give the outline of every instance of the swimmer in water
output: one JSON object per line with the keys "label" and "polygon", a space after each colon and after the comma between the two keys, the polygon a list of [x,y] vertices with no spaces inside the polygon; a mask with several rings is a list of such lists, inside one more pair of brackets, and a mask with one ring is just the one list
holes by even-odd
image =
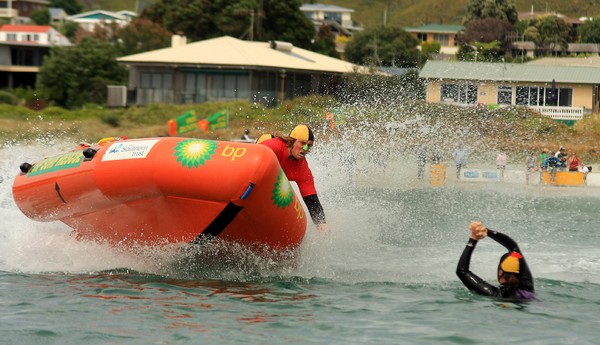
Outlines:
{"label": "swimmer in water", "polygon": [[[508,236],[499,232],[494,231],[485,227],[481,222],[473,221],[470,225],[471,236],[460,258],[456,272],[459,278],[468,289],[482,295],[496,297],[504,299],[525,300],[530,300],[535,298],[533,278],[525,259],[516,242]],[[488,236],[506,248],[509,251],[501,257],[498,267],[498,278],[499,286],[494,286],[485,281],[470,271],[470,264],[471,256],[476,246],[477,241]]]}

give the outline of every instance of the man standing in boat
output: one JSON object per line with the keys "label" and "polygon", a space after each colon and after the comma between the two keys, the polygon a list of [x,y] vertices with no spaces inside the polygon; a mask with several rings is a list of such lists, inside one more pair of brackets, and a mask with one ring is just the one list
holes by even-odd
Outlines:
{"label": "man standing in boat", "polygon": [[318,197],[314,182],[314,178],[305,157],[313,146],[314,142],[314,135],[311,129],[306,125],[302,124],[297,126],[290,132],[289,136],[277,136],[271,139],[259,143],[272,149],[289,181],[293,181],[297,183],[301,195],[306,205],[312,219],[318,228],[319,232],[324,233],[329,232],[323,208]]}

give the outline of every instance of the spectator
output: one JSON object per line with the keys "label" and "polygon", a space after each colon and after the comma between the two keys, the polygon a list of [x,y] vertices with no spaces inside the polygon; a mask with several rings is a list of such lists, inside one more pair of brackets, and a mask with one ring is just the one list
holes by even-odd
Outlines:
{"label": "spectator", "polygon": [[457,180],[460,179],[461,169],[466,168],[468,159],[468,151],[464,148],[462,144],[459,144],[453,153],[453,156],[455,160],[456,168],[456,176]]}
{"label": "spectator", "polygon": [[558,168],[560,164],[557,157],[550,151],[549,150],[548,155],[548,156],[544,165],[546,169],[550,176],[550,183],[554,184],[554,179]]}
{"label": "spectator", "polygon": [[578,171],[580,166],[583,166],[583,164],[575,152],[573,152],[570,157],[568,161],[569,169],[570,172],[576,172]]}
{"label": "spectator", "polygon": [[253,141],[249,136],[250,130],[245,128],[244,133],[241,139],[247,141]]}
{"label": "spectator", "polygon": [[501,149],[496,158],[496,162],[497,168],[500,172],[500,177],[503,181],[504,179],[504,173],[506,168],[507,162],[507,155],[505,151]]}
{"label": "spectator", "polygon": [[563,171],[567,169],[567,165],[568,153],[567,155],[566,150],[562,145],[559,150],[559,151],[556,152],[555,156],[557,159],[557,167],[559,171]]}
{"label": "spectator", "polygon": [[417,154],[417,159],[418,175],[418,179],[423,179],[424,177],[425,168],[427,159],[427,154],[425,146],[421,144],[418,149]]}
{"label": "spectator", "polygon": [[526,165],[526,184],[529,184],[530,176],[532,173],[538,170],[538,168],[536,164],[536,156],[534,152],[532,150],[528,156],[525,161]]}

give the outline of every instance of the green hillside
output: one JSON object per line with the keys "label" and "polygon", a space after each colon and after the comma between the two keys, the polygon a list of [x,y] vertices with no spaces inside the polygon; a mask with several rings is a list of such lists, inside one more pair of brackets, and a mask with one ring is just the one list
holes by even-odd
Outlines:
{"label": "green hillside", "polygon": [[[316,0],[317,3],[334,5],[354,9],[353,19],[366,27],[381,25],[384,20],[384,12],[388,26],[413,26],[433,23],[456,24],[461,24],[469,0],[446,1],[442,0]],[[520,13],[530,11],[532,6],[535,12],[555,12],[576,18],[584,16],[600,16],[600,0],[531,0],[527,1],[517,1],[517,8]],[[126,10],[135,10],[137,6],[141,7],[159,0],[100,0],[92,1],[80,0],[86,9],[102,9],[111,11]]]}
{"label": "green hillside", "polygon": [[[386,6],[387,4],[387,25],[402,27],[435,23],[454,24],[462,24],[462,19],[466,11],[468,0],[445,1],[441,0],[318,0],[317,3],[337,5],[343,7],[354,9],[353,19],[361,23],[366,27],[382,25]],[[584,16],[600,16],[600,0],[530,0],[528,1],[516,1],[518,12],[529,12],[532,5],[535,12],[555,12],[576,18]]]}

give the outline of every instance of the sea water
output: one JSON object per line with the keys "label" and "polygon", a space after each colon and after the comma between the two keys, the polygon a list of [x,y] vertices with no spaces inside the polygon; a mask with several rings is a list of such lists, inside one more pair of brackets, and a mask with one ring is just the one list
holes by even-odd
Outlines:
{"label": "sea water", "polygon": [[[362,159],[342,160],[349,148],[339,143],[322,143],[308,156],[331,230],[330,236],[320,236],[312,223],[298,252],[275,255],[258,255],[233,246],[215,245],[195,253],[148,248],[130,251],[73,239],[65,224],[34,222],[22,214],[12,200],[11,187],[20,162],[32,162],[70,147],[74,143],[33,144],[11,144],[0,148],[0,344],[518,344],[600,344],[600,190],[589,187],[559,187],[496,183],[477,184],[457,182],[450,168],[444,186],[434,187],[417,177],[415,156],[399,154],[386,157],[386,164],[377,163],[375,155],[351,154]],[[456,264],[469,236],[468,224],[475,219],[518,240],[534,276],[537,300],[525,303],[506,303],[470,293],[455,276]],[[479,243],[473,256],[472,271],[494,284],[497,261],[505,249],[486,238]]]}

